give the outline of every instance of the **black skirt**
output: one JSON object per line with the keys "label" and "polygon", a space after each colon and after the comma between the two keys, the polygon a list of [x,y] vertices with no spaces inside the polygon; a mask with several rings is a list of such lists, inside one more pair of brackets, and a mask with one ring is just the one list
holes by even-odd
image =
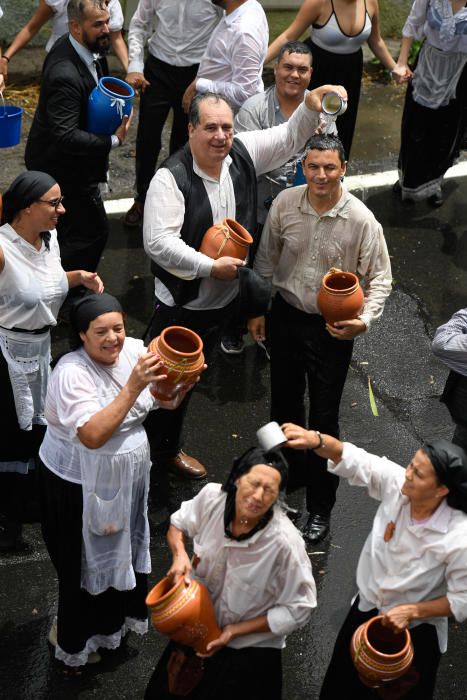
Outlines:
{"label": "black skirt", "polygon": [[[250,647],[239,649],[225,647],[213,656],[203,660],[204,670],[202,680],[190,694],[184,697],[188,700],[282,700],[282,667],[281,650],[274,648]],[[179,646],[171,641],[159,661],[151,677],[145,693],[145,700],[177,700],[180,696],[171,694],[168,689],[167,665],[172,652]]]}
{"label": "black skirt", "polygon": [[398,164],[399,170],[399,180],[402,190],[402,196],[407,199],[422,200],[440,192],[444,175],[458,157],[467,127],[467,64],[460,77],[456,91],[456,97],[445,106],[433,109],[421,105],[414,101],[412,84],[407,89],[401,125],[401,145]]}
{"label": "black skirt", "polygon": [[352,54],[337,54],[323,49],[314,44],[310,38],[305,41],[312,52],[313,60],[313,72],[309,86],[310,90],[325,84],[342,85],[348,92],[348,104],[346,112],[341,116],[337,118],[336,124],[339,136],[343,144],[347,160],[349,159],[358,111],[363,65],[363,54],[361,48]]}
{"label": "black skirt", "polygon": [[145,603],[147,592],[147,574],[136,573],[136,587],[128,591],[121,591],[111,588],[98,595],[92,595],[81,588],[82,514],[82,485],[63,480],[40,463],[39,476],[42,518],[42,533],[52,562],[57,572],[59,589],[57,622],[58,634],[58,644],[66,654],[77,654],[83,651],[90,640],[97,635],[114,635],[122,632],[128,617],[143,622],[147,619],[147,609]]}

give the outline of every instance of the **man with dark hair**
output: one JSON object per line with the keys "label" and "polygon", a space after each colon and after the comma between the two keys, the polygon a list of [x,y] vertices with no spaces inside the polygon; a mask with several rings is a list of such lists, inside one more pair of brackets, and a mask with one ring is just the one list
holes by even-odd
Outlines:
{"label": "man with dark hair", "polygon": [[[279,166],[299,150],[318,126],[322,95],[331,89],[344,93],[341,87],[323,86],[309,93],[304,102],[287,122],[270,130],[247,132],[234,136],[234,118],[232,109],[225,99],[218,95],[197,95],[190,109],[189,140],[185,147],[165,161],[155,174],[148,191],[145,208],[143,234],[145,250],[151,258],[155,281],[155,311],[150,332],[152,338],[168,325],[185,325],[201,335],[207,356],[217,341],[223,324],[233,312],[238,291],[238,268],[244,264],[242,260],[227,255],[214,260],[198,251],[205,231],[211,226],[227,217],[235,219],[248,230],[255,230],[257,208],[256,177]],[[185,476],[201,479],[207,472],[201,464],[181,453],[183,420],[188,402],[186,398],[174,412],[159,410],[149,420],[154,424],[149,430],[154,455]]]}
{"label": "man with dark hair", "polygon": [[113,135],[95,135],[87,131],[88,98],[103,71],[99,56],[105,56],[110,47],[109,16],[106,0],[70,0],[68,5],[69,33],[58,40],[45,59],[42,76],[39,102],[29,134],[25,154],[26,166],[30,169],[46,172],[58,180],[65,199],[66,212],[57,223],[62,264],[65,270],[82,269],[95,271],[108,236],[108,224],[98,184],[106,180],[109,151],[123,143],[131,121],[126,117]]}
{"label": "man with dark hair", "polygon": [[[307,45],[298,41],[285,43],[280,51],[274,68],[275,82],[265,92],[255,94],[244,103],[235,118],[236,133],[270,128],[287,121],[303,100],[312,74],[312,55]],[[258,244],[270,204],[280,191],[294,183],[296,164],[299,153],[293,155],[288,161],[275,170],[265,173],[258,178],[257,225],[255,239],[255,248]],[[221,349],[228,354],[239,354],[244,350],[243,331],[235,321],[221,339]]]}
{"label": "man with dark hair", "polygon": [[[306,185],[283,190],[274,201],[264,228],[254,267],[259,274],[270,280],[276,293],[272,303],[271,326],[271,416],[280,423],[291,422],[305,427],[310,426],[335,437],[339,435],[338,415],[340,402],[351,358],[354,338],[368,329],[372,321],[380,316],[391,289],[391,267],[382,228],[368,208],[344,188],[341,182],[346,170],[343,146],[338,137],[317,135],[308,140],[302,161]],[[306,484],[306,501],[309,517],[302,533],[312,544],[321,541],[329,531],[330,514],[335,501],[338,478],[326,471],[326,462],[311,449],[304,454],[289,450],[287,455],[291,469],[289,490]],[[352,272],[365,279],[363,309],[357,318],[326,324],[318,309],[316,298],[323,276],[333,267]],[[249,321],[249,331],[255,341],[265,339],[264,317]],[[309,395],[309,415],[306,419],[305,394],[307,383]]]}

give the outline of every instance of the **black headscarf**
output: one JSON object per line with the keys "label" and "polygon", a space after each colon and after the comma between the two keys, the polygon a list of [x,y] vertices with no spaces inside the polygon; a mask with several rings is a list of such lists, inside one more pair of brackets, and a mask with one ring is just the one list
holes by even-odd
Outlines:
{"label": "black headscarf", "polygon": [[25,171],[17,177],[3,195],[3,203],[2,224],[6,223],[10,224],[18,213],[40,199],[48,191],[57,184],[56,180],[48,174],[40,171]]}
{"label": "black headscarf", "polygon": [[232,533],[230,529],[230,525],[235,516],[236,482],[241,476],[249,472],[252,467],[259,464],[263,464],[275,468],[279,473],[281,477],[280,490],[284,489],[287,481],[288,471],[288,466],[286,461],[282,454],[279,450],[272,450],[267,452],[258,447],[251,447],[244,454],[234,460],[232,469],[221,489],[227,493],[224,515],[224,528],[226,536],[237,541],[241,541],[250,538],[258,531],[264,528],[273,516],[273,506],[268,510],[263,517],[252,530],[236,537]]}
{"label": "black headscarf", "polygon": [[117,298],[107,293],[97,294],[93,293],[85,296],[76,301],[71,308],[70,315],[70,320],[72,327],[76,334],[87,331],[89,324],[99,316],[106,313],[115,312],[124,313],[120,303]]}
{"label": "black headscarf", "polygon": [[467,513],[467,454],[462,448],[452,443],[445,440],[436,440],[425,444],[422,448],[430,460],[432,464],[439,481],[450,490],[446,498],[448,505]]}

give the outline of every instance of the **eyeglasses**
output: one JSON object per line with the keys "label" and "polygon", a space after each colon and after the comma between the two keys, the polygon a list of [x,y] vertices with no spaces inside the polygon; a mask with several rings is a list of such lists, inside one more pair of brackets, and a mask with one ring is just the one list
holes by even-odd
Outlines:
{"label": "eyeglasses", "polygon": [[62,196],[61,197],[49,200],[38,199],[37,201],[40,202],[49,204],[52,207],[56,209],[62,204],[65,198],[66,197]]}

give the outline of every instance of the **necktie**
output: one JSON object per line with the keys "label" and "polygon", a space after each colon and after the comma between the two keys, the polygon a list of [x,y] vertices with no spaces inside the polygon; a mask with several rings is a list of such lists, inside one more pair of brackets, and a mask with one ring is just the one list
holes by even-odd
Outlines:
{"label": "necktie", "polygon": [[94,59],[94,61],[93,61],[96,71],[98,82],[102,76],[103,78],[103,72],[101,64],[99,59]]}

